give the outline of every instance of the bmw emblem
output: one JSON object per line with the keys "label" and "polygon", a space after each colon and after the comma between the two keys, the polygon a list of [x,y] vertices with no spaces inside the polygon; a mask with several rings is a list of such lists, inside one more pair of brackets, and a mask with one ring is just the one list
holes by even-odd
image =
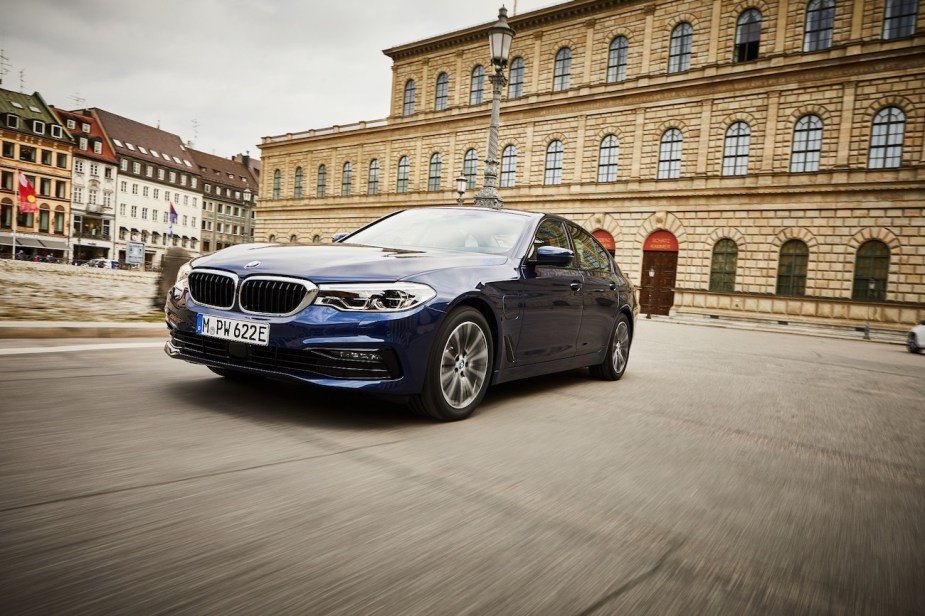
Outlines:
{"label": "bmw emblem", "polygon": [[260,265],[262,263],[259,261],[252,261],[244,265],[244,269],[249,269],[254,268]]}

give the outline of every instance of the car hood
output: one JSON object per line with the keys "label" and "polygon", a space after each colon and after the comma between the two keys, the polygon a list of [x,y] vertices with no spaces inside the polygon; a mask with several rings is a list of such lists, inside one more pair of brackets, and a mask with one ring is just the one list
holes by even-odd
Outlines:
{"label": "car hood", "polygon": [[481,267],[504,264],[509,259],[504,255],[493,255],[456,251],[422,250],[404,250],[346,244],[320,245],[288,245],[248,244],[231,247],[196,259],[192,262],[195,268],[211,268],[232,272],[242,277],[253,275],[284,275],[308,279],[314,282],[398,280],[437,270],[465,267]]}

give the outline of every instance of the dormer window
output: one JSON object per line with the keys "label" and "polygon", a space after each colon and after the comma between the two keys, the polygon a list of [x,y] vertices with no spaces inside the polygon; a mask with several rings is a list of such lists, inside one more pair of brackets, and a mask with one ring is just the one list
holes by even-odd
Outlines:
{"label": "dormer window", "polygon": [[101,154],[102,152],[102,142],[100,141],[94,141],[93,146],[93,151],[97,154]]}
{"label": "dormer window", "polygon": [[134,145],[130,143],[126,142],[126,146],[129,150],[134,151],[136,149]]}
{"label": "dormer window", "polygon": [[76,124],[75,120],[71,119],[67,119],[66,121],[66,125],[69,130],[72,130],[76,128]]}
{"label": "dormer window", "polygon": [[13,107],[20,109],[24,109],[24,107],[19,103],[15,101],[9,101]]}
{"label": "dormer window", "polygon": [[82,123],[82,131],[88,133],[91,131],[91,127],[89,123]]}
{"label": "dormer window", "polygon": [[38,120],[33,120],[33,131],[38,134],[45,134],[45,123]]}
{"label": "dormer window", "polygon": [[19,129],[19,116],[12,114],[8,114],[6,120],[6,125],[8,128]]}
{"label": "dormer window", "polygon": [[50,127],[52,138],[63,138],[63,128],[59,125],[53,125]]}
{"label": "dormer window", "polygon": [[121,141],[117,139],[113,139],[114,144],[119,147],[124,147],[124,145]]}
{"label": "dormer window", "polygon": [[88,142],[87,138],[83,137],[82,136],[79,140],[79,148],[82,150],[87,150],[88,148]]}

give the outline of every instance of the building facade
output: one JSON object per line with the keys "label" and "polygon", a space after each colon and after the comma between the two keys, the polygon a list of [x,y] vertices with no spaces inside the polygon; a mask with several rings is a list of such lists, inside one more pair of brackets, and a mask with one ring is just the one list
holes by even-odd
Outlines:
{"label": "building facade", "polygon": [[[515,34],[501,105],[499,190],[505,207],[560,213],[592,230],[639,288],[643,309],[654,314],[696,314],[859,326],[869,322],[898,330],[925,316],[925,39],[917,0],[772,0],[658,2],[650,0],[577,0],[509,18]],[[487,24],[385,50],[393,61],[390,112],[386,119],[263,138],[261,202],[256,240],[324,240],[396,209],[453,203],[457,176],[468,179],[467,203],[482,184],[490,98]]]}
{"label": "building facade", "polygon": [[202,179],[201,248],[203,253],[217,250],[233,245],[255,241],[253,224],[255,213],[254,206],[257,200],[258,181],[247,155],[224,158],[191,149],[192,155]]}
{"label": "building facade", "polygon": [[[95,118],[112,146],[119,164],[117,186],[114,198],[114,257],[125,264],[130,245],[143,245],[143,268],[158,269],[168,246],[184,247],[193,257],[200,254],[201,181],[198,168],[193,162],[193,156],[178,135],[93,107],[79,113]],[[171,221],[171,208],[175,214],[175,220]]]}
{"label": "building facade", "polygon": [[96,119],[90,116],[54,108],[55,113],[74,139],[70,232],[68,258],[70,262],[80,264],[94,258],[114,259],[114,228],[116,190],[118,185],[118,161],[111,144],[105,137]]}
{"label": "building facade", "polygon": [[[48,260],[61,260],[67,258],[70,214],[71,170],[73,139],[38,92],[29,95],[0,89],[0,140],[2,147],[0,154],[0,257],[12,257]],[[35,191],[37,208],[35,213],[20,213],[16,201],[18,175],[21,171]]]}

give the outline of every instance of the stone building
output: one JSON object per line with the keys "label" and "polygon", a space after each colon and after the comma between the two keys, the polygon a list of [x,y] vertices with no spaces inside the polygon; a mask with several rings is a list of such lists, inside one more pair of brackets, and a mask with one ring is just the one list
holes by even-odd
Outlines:
{"label": "stone building", "polygon": [[[67,257],[70,211],[71,173],[71,159],[74,140],[39,93],[27,94],[0,89],[0,193],[0,258],[18,255],[22,258],[59,260]],[[17,185],[20,173],[24,174],[35,193],[37,211],[33,213],[22,213],[16,205]]]}
{"label": "stone building", "polygon": [[[861,326],[867,321],[900,330],[925,316],[925,39],[918,2],[910,0],[685,0],[669,3],[646,0],[578,0],[510,17],[515,34],[501,106],[500,191],[505,207],[560,213],[592,230],[639,288],[643,309],[656,314],[693,314]],[[394,63],[388,118],[263,138],[261,204],[256,225],[256,240],[323,241],[396,209],[453,203],[457,176],[468,179],[467,204],[482,183],[490,102],[487,24],[384,50]]]}
{"label": "stone building", "polygon": [[190,149],[194,162],[198,167],[202,182],[202,193],[201,232],[203,253],[218,250],[232,245],[254,241],[253,222],[255,215],[253,208],[257,201],[258,173],[247,155],[239,155],[229,158],[224,158],[196,150]]}
{"label": "stone building", "polygon": [[118,162],[111,143],[106,139],[98,122],[91,116],[54,108],[54,112],[74,139],[71,205],[71,230],[67,258],[70,262],[82,263],[95,258],[114,259],[114,250],[113,232],[115,211],[114,207],[118,177]]}

